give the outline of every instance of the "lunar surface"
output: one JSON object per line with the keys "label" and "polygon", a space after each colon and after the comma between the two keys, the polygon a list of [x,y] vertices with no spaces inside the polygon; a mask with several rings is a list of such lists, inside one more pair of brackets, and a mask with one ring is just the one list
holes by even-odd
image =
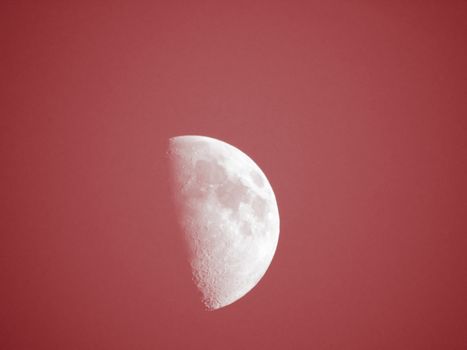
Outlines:
{"label": "lunar surface", "polygon": [[168,152],[171,168],[172,191],[177,210],[178,219],[186,241],[189,261],[193,275],[193,279],[201,293],[204,305],[210,310],[218,309],[234,302],[254,288],[269,267],[277,246],[279,234],[279,213],[274,193],[265,175],[252,159],[238,149],[224,142],[204,136],[178,136],[170,139]]}

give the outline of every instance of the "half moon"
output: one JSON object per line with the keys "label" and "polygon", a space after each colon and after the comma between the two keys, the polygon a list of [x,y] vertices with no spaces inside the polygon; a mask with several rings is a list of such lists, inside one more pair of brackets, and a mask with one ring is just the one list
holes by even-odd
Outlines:
{"label": "half moon", "polygon": [[256,163],[239,149],[219,140],[203,136],[179,136],[170,139],[169,148],[169,156],[172,172],[172,191],[177,210],[177,216],[187,244],[194,282],[202,294],[202,300],[207,309],[214,310],[233,303],[254,288],[269,267],[277,247],[280,225],[278,209],[274,193],[268,180]]}

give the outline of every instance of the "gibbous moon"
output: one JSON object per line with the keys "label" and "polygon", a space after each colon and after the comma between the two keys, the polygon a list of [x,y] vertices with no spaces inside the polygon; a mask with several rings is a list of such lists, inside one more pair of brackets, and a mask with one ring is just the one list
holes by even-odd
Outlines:
{"label": "gibbous moon", "polygon": [[274,193],[265,175],[252,159],[238,149],[217,139],[201,136],[180,136],[169,139],[169,156],[172,173],[172,191],[176,206],[178,219],[186,240],[193,279],[202,295],[204,305],[210,310],[218,309],[234,302],[254,288],[269,267],[277,246],[280,226],[278,209]]}

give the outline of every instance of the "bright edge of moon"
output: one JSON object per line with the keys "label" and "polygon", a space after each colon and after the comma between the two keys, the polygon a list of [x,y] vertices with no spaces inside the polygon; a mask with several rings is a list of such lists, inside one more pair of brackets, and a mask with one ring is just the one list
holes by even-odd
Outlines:
{"label": "bright edge of moon", "polygon": [[231,304],[242,297],[256,286],[267,270],[275,253],[278,241],[280,228],[279,213],[275,196],[271,186],[265,175],[256,163],[244,153],[230,144],[213,138],[202,136],[177,136],[169,140],[169,159],[171,170],[171,185],[178,220],[182,230],[188,250],[188,257],[193,276],[193,280],[202,295],[202,301],[208,310],[215,310]]}

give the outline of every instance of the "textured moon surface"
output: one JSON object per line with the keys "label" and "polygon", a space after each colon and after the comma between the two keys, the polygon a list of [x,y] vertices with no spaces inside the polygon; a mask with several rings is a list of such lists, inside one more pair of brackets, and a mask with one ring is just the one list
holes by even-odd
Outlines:
{"label": "textured moon surface", "polygon": [[265,175],[252,159],[235,147],[216,139],[203,136],[180,136],[169,139],[169,156],[171,168],[172,191],[177,210],[177,214],[188,248],[188,255],[194,281],[201,293],[205,307],[212,310],[231,304],[249,292],[261,279],[270,265],[277,246],[280,226],[278,209],[274,193]]}

